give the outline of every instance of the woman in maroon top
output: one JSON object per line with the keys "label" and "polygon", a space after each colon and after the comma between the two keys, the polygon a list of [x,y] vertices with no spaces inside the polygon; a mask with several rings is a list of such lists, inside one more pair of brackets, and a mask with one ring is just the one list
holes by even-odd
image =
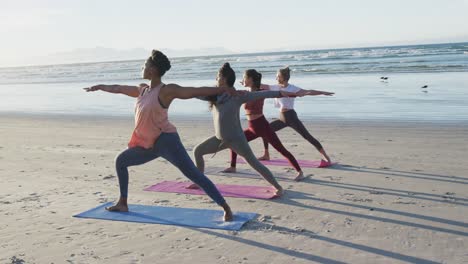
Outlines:
{"label": "woman in maroon top", "polygon": [[[263,114],[264,99],[258,99],[260,100],[251,101],[244,104],[245,109],[248,122],[248,128],[244,131],[247,141],[253,140],[259,137],[261,137],[269,143],[288,160],[290,164],[294,167],[297,172],[296,181],[303,179],[304,175],[296,159],[282,144],[275,132],[271,128],[268,121]],[[250,88],[251,91],[259,91],[260,89],[262,75],[254,69],[250,69],[245,72],[243,80],[243,85]],[[231,166],[222,172],[236,172],[236,167],[237,153],[231,150]]]}

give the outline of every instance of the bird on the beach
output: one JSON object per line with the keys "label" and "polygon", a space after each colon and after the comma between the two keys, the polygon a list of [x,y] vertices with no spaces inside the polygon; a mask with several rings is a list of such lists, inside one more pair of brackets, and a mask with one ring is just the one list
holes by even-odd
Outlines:
{"label": "bird on the beach", "polygon": [[382,76],[384,77],[380,77],[382,83],[383,82],[385,83],[388,82],[388,77]]}
{"label": "bird on the beach", "polygon": [[428,88],[428,85],[425,85],[420,88]]}

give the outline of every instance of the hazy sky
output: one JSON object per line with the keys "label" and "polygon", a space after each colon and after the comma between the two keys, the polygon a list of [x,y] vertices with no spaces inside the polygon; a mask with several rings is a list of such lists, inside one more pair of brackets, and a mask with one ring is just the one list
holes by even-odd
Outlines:
{"label": "hazy sky", "polygon": [[45,56],[50,54],[84,48],[104,47],[118,49],[151,48],[190,49],[222,47],[235,52],[247,52],[291,48],[325,48],[415,43],[468,41],[468,0],[326,0],[233,0],[229,1],[211,0],[186,1],[178,0],[52,0],[0,0],[0,66],[21,64],[29,58]]}

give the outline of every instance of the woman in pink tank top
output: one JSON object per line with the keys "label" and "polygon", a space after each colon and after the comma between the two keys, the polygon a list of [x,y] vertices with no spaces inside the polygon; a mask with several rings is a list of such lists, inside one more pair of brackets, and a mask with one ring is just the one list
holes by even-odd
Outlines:
{"label": "woman in pink tank top", "polygon": [[127,202],[128,190],[128,167],[143,164],[159,157],[163,157],[178,168],[183,174],[200,187],[219,205],[224,209],[224,221],[231,221],[233,216],[229,206],[215,186],[204,174],[200,172],[190,158],[181,142],[176,129],[168,120],[168,109],[173,99],[188,99],[200,96],[208,96],[220,94],[226,92],[232,95],[236,93],[228,88],[202,87],[198,88],[190,87],[182,87],[176,84],[163,84],[160,78],[172,67],[169,60],[161,51],[153,50],[151,56],[146,61],[143,68],[143,79],[150,80],[150,84],[142,84],[138,86],[118,85],[98,85],[83,89],[88,92],[101,90],[107,92],[124,94],[136,98],[135,113],[135,127],[128,144],[128,148],[119,154],[116,159],[116,169],[118,177],[120,190],[120,198],[116,205],[106,208],[108,211],[128,212]]}

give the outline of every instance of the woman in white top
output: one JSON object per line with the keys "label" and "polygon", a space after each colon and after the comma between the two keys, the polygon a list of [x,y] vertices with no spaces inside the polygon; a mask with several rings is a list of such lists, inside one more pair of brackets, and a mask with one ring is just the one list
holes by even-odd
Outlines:
{"label": "woman in white top", "polygon": [[[295,97],[275,98],[275,107],[280,108],[280,114],[279,119],[270,123],[271,129],[275,132],[287,127],[291,127],[318,150],[322,155],[325,160],[329,163],[331,163],[331,159],[327,154],[320,142],[311,135],[299,119],[294,109],[294,103]],[[279,69],[276,78],[278,85],[268,85],[262,84],[261,88],[267,90],[277,90],[295,93],[303,89],[288,83],[290,76],[290,71],[289,66],[285,68]],[[264,148],[264,155],[258,159],[261,160],[268,160],[270,159],[268,147],[268,142],[263,138]],[[335,93],[312,90],[307,90],[309,91],[308,95],[323,95],[330,96]]]}

